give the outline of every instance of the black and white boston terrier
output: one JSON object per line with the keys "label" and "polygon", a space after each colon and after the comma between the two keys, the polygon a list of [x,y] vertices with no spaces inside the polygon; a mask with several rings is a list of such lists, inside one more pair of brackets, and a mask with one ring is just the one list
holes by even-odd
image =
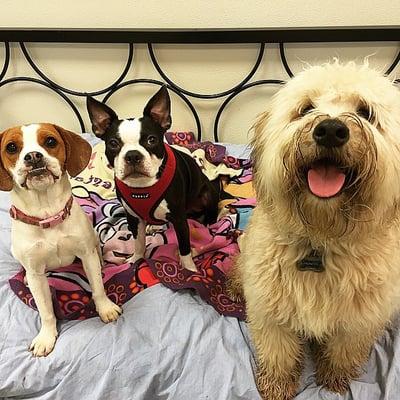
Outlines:
{"label": "black and white boston terrier", "polygon": [[209,181],[192,157],[171,147],[164,142],[164,133],[171,127],[170,98],[166,86],[162,86],[160,90],[153,96],[144,108],[143,116],[138,118],[120,119],[110,107],[90,97],[87,98],[87,107],[94,134],[105,142],[105,153],[109,162],[114,168],[116,193],[127,214],[127,221],[135,242],[135,252],[126,262],[134,262],[144,257],[146,224],[157,224],[172,223],[177,236],[181,263],[187,270],[197,271],[191,255],[189,228],[187,218],[203,216],[206,224],[215,222],[218,215],[219,183]]}

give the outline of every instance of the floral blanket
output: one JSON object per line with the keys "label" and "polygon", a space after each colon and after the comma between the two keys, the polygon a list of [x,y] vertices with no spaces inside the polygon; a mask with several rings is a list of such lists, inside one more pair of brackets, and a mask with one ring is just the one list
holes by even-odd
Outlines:
{"label": "floral blanket", "polygon": [[[115,196],[112,170],[106,160],[103,143],[94,146],[91,160],[87,168],[78,177],[72,178],[73,192],[75,198],[91,220],[99,238],[104,260],[103,279],[107,295],[117,304],[122,305],[136,295],[147,288],[156,284],[162,284],[174,290],[188,289],[194,290],[207,302],[223,315],[245,318],[244,304],[233,302],[225,292],[226,274],[232,266],[233,259],[238,252],[237,239],[247,222],[255,203],[251,182],[252,176],[251,163],[247,160],[240,160],[227,155],[225,147],[208,142],[197,143],[190,132],[175,132],[166,134],[168,142],[180,150],[188,152],[192,155],[209,178],[221,177],[224,184],[224,200],[221,200],[219,218],[215,224],[207,227],[194,220],[189,220],[192,253],[199,272],[186,271],[179,263],[177,240],[173,227],[168,224],[161,227],[148,227],[145,258],[132,265],[124,262],[134,251],[132,236],[128,229],[125,212]],[[78,259],[74,264],[52,271],[48,275],[56,316],[60,319],[82,319],[97,316],[91,296],[91,289]],[[35,303],[28,288],[24,283],[24,270],[10,279],[11,288],[24,303],[36,309]]]}

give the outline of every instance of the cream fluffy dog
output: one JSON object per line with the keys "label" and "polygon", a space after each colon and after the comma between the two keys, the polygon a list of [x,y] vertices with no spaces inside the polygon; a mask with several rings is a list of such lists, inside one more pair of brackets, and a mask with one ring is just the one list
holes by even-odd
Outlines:
{"label": "cream fluffy dog", "polygon": [[340,394],[347,390],[351,379],[356,378],[369,353],[371,346],[399,307],[400,283],[400,234],[399,215],[400,193],[400,93],[389,80],[367,66],[335,63],[312,67],[297,76],[275,95],[267,112],[261,115],[254,128],[253,151],[256,190],[258,202],[242,244],[242,250],[232,277],[232,290],[241,290],[247,304],[249,327],[258,358],[257,384],[263,398],[272,400],[291,399],[296,393],[302,366],[304,341],[311,340],[314,345],[317,383]]}

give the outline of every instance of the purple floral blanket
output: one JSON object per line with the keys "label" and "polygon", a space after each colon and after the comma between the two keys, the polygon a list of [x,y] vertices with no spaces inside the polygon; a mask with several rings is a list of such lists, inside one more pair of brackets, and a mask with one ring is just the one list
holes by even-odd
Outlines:
{"label": "purple floral blanket", "polygon": [[[252,174],[250,161],[226,156],[224,146],[208,143],[196,143],[192,135],[186,132],[170,133],[168,139],[170,143],[183,146],[192,153],[200,149],[202,153],[197,152],[196,159],[203,168],[207,168],[209,173],[214,173],[223,166],[225,186],[223,190],[231,196],[220,203],[220,216],[217,222],[210,226],[205,226],[194,220],[189,220],[191,245],[198,272],[187,271],[179,263],[177,240],[173,227],[167,224],[161,227],[148,227],[145,258],[131,265],[124,262],[134,251],[132,236],[128,229],[125,212],[115,197],[113,184],[95,186],[98,182],[112,182],[112,172],[107,165],[101,148],[94,148],[92,161],[83,175],[73,179],[73,190],[75,198],[91,220],[100,240],[104,260],[103,279],[107,295],[117,304],[122,305],[136,295],[147,288],[156,284],[162,284],[174,290],[190,289],[195,291],[221,314],[245,319],[245,309],[243,304],[232,301],[225,291],[226,274],[232,266],[233,259],[238,252],[237,240],[255,204],[251,183]],[[59,269],[48,274],[56,316],[60,319],[83,319],[96,316],[89,284],[78,259],[74,264]],[[24,303],[36,309],[35,303],[28,288],[24,283],[24,269],[10,279],[11,288]]]}

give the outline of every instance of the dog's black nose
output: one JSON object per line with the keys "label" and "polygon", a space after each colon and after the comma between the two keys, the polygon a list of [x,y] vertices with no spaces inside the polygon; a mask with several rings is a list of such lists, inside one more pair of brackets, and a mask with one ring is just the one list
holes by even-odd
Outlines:
{"label": "dog's black nose", "polygon": [[25,155],[24,158],[25,164],[31,166],[36,166],[42,162],[43,160],[43,154],[39,152],[33,151],[35,152],[30,152]]}
{"label": "dog's black nose", "polygon": [[328,148],[339,147],[345,144],[349,139],[349,130],[347,126],[341,121],[337,119],[326,119],[320,122],[315,128],[313,132],[313,138],[317,144]]}
{"label": "dog's black nose", "polygon": [[131,150],[126,153],[124,158],[125,158],[126,163],[132,165],[140,163],[143,159],[143,154],[136,150]]}

